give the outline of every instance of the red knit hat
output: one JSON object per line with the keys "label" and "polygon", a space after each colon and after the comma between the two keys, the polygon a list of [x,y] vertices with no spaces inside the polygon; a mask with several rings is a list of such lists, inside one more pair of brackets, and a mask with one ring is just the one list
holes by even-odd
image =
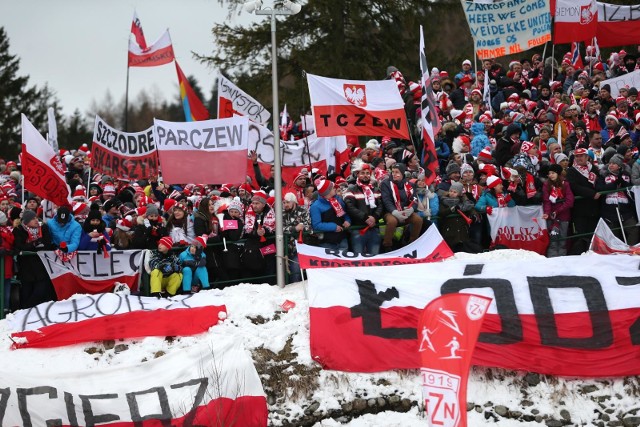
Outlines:
{"label": "red knit hat", "polygon": [[333,188],[334,184],[334,183],[327,179],[317,179],[315,182],[316,187],[320,196],[324,196],[328,195]]}
{"label": "red knit hat", "polygon": [[168,198],[164,200],[163,205],[163,210],[166,212],[170,210],[173,206],[177,204],[177,200],[169,198]]}
{"label": "red knit hat", "polygon": [[130,216],[126,216],[126,217],[121,219],[116,222],[116,228],[119,229],[123,231],[130,231],[131,227],[133,226],[132,221],[132,217]]}
{"label": "red knit hat", "polygon": [[527,153],[532,149],[536,146],[535,145],[533,142],[527,141],[523,141],[521,145],[521,147],[520,151],[523,153]]}
{"label": "red knit hat", "polygon": [[491,147],[486,145],[478,155],[478,160],[492,160]]}
{"label": "red knit hat", "polygon": [[258,191],[253,191],[252,201],[258,201],[266,205],[268,197],[266,193],[265,192],[261,190],[256,190]]}
{"label": "red knit hat", "polygon": [[502,180],[499,178],[493,175],[491,175],[487,177],[487,187],[490,189],[494,188],[498,185],[502,183]]}
{"label": "red knit hat", "polygon": [[193,242],[195,245],[199,245],[203,247],[204,248],[206,248],[207,244],[208,236],[206,235],[203,235],[195,237]]}
{"label": "red knit hat", "polygon": [[158,245],[163,245],[169,249],[169,250],[172,249],[173,245],[173,242],[170,236],[165,236],[158,241]]}

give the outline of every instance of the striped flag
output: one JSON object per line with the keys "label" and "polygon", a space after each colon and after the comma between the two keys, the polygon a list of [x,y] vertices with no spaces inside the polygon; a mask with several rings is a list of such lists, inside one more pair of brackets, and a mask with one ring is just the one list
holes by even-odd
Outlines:
{"label": "striped flag", "polygon": [[168,29],[166,30],[155,43],[149,47],[143,48],[137,44],[137,42],[130,39],[129,41],[128,62],[128,67],[149,67],[163,65],[172,62],[175,58],[171,40]]}
{"label": "striped flag", "polygon": [[435,106],[436,102],[431,85],[430,76],[425,53],[425,47],[423,31],[423,27],[420,25],[420,48],[419,53],[421,72],[421,80],[422,92],[421,107],[422,129],[423,144],[421,152],[421,163],[425,171],[425,181],[427,185],[431,184],[437,176],[438,160],[435,145],[435,139],[441,127]]}
{"label": "striped flag", "polygon": [[136,12],[134,10],[134,13],[131,28],[131,33],[134,37],[136,42],[141,49],[145,50],[147,47],[146,40],[142,29],[140,20],[138,17]]}
{"label": "striped flag", "polygon": [[181,69],[176,60],[175,63],[176,69],[178,76],[180,94],[186,121],[197,121],[209,119],[209,113],[195,93]]}
{"label": "striped flag", "polygon": [[580,54],[579,43],[580,42],[572,42],[571,51],[571,62],[574,68],[579,69],[584,69],[584,67],[582,59]]}

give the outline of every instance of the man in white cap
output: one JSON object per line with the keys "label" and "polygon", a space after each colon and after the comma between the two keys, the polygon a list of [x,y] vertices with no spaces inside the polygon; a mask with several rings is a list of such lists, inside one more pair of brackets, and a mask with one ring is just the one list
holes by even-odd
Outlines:
{"label": "man in white cap", "polygon": [[472,68],[472,64],[470,60],[469,59],[465,59],[462,63],[462,69],[460,72],[455,75],[454,79],[457,84],[463,77],[468,75],[470,77],[474,80],[475,80],[475,74]]}

